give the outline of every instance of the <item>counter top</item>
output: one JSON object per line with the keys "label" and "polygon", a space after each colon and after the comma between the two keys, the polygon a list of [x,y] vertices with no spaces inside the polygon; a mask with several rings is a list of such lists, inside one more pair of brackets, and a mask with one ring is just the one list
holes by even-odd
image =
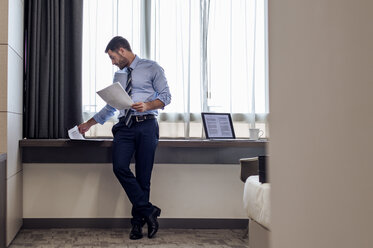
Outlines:
{"label": "counter top", "polygon": [[[250,139],[220,140],[194,139],[160,139],[158,146],[183,147],[264,147],[268,142],[265,138],[257,141],[249,140]],[[19,141],[20,147],[58,147],[81,146],[89,146],[112,147],[112,139],[89,139],[81,140],[59,139],[24,139]]]}
{"label": "counter top", "polygon": [[[160,139],[155,157],[155,163],[159,163],[208,164],[215,163],[226,164],[239,163],[239,159],[253,156],[265,155],[266,151],[267,140],[254,141],[246,139],[227,140],[177,139]],[[22,163],[112,163],[112,139],[92,139],[80,140],[58,139],[23,139],[18,142],[22,152]]]}

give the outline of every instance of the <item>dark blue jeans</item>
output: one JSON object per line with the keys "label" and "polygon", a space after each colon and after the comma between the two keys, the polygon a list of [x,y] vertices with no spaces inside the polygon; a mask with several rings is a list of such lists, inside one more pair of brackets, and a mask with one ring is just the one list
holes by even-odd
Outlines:
{"label": "dark blue jeans", "polygon": [[[113,171],[124,189],[132,205],[132,224],[144,224],[144,217],[148,216],[152,213],[153,205],[149,202],[151,174],[153,167],[155,151],[158,143],[159,135],[159,127],[156,119],[151,119],[140,122],[133,122],[132,126],[129,128],[122,122],[117,123],[112,129],[113,137]],[[135,176],[130,169],[130,163],[133,155],[135,159]]]}

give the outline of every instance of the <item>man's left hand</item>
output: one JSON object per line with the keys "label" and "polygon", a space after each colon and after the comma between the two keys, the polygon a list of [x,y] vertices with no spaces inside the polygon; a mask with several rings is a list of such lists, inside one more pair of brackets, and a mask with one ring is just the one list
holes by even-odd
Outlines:
{"label": "man's left hand", "polygon": [[134,103],[131,107],[138,112],[144,112],[148,110],[149,110],[148,105],[147,103],[141,102],[136,102],[138,103]]}

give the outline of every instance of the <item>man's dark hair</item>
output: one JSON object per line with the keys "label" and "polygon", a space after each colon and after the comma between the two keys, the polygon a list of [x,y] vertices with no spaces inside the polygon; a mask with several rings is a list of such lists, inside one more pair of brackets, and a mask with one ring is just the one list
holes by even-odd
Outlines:
{"label": "man's dark hair", "polygon": [[132,52],[131,47],[128,41],[124,38],[120,36],[115,36],[117,37],[112,38],[110,42],[108,44],[105,50],[105,53],[109,52],[107,51],[109,50],[113,51],[117,51],[121,48],[123,48],[130,52]]}

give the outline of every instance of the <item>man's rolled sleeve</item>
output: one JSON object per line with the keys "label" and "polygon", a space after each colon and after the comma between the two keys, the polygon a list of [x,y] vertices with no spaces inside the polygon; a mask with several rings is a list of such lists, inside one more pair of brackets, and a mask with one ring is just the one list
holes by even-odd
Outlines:
{"label": "man's rolled sleeve", "polygon": [[107,104],[104,108],[103,108],[96,114],[93,117],[97,123],[104,124],[109,118],[113,116],[116,110],[116,109]]}
{"label": "man's rolled sleeve", "polygon": [[157,99],[158,99],[164,103],[164,107],[165,106],[169,104],[170,104],[171,100],[171,97],[168,86],[167,88],[164,89],[164,91],[160,93],[157,97]]}
{"label": "man's rolled sleeve", "polygon": [[153,82],[153,86],[157,93],[157,99],[158,99],[163,102],[165,106],[171,103],[171,96],[169,88],[166,77],[165,76],[163,68],[156,64],[154,81]]}

